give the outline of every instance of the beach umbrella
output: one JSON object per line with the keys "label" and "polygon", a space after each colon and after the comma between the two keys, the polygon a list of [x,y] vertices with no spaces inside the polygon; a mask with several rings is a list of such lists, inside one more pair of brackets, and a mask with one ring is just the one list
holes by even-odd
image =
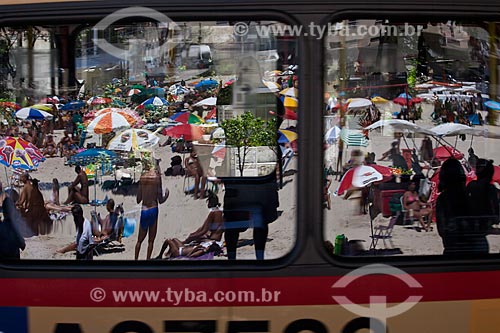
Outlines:
{"label": "beach umbrella", "polygon": [[175,85],[170,86],[168,92],[172,95],[179,95],[186,94],[190,92],[188,88],[181,86],[183,85],[177,84],[173,84]]}
{"label": "beach umbrella", "polygon": [[434,158],[440,161],[448,160],[449,158],[462,159],[465,155],[456,149],[450,146],[441,146],[434,149],[433,150]]}
{"label": "beach umbrella", "polygon": [[113,138],[109,142],[107,148],[111,150],[129,151],[137,149],[142,149],[149,148],[155,146],[159,142],[159,138],[152,132],[148,130],[144,129],[128,129],[118,134]]}
{"label": "beach umbrella", "polygon": [[141,103],[140,106],[145,107],[149,105],[154,106],[158,106],[169,105],[168,101],[163,98],[157,97],[156,96],[148,99]]}
{"label": "beach umbrella", "polygon": [[379,96],[374,96],[376,97],[371,98],[371,102],[375,103],[376,104],[380,104],[389,102],[390,101],[384,98]]}
{"label": "beach umbrella", "polygon": [[202,89],[200,90],[206,89],[210,89],[215,87],[218,85],[218,81],[211,79],[207,79],[201,81],[193,86],[197,89]]}
{"label": "beach umbrella", "polygon": [[204,99],[194,104],[193,106],[205,106],[203,105],[210,106],[215,106],[217,101],[217,98],[215,97],[210,97],[205,99]]}
{"label": "beach umbrella", "polygon": [[297,98],[299,97],[298,89],[293,87],[288,87],[290,88],[286,88],[280,91],[280,94],[286,96]]}
{"label": "beach umbrella", "polygon": [[211,139],[225,139],[225,133],[223,128],[221,127],[217,127],[211,134]]}
{"label": "beach umbrella", "polygon": [[406,93],[402,93],[398,95],[398,98],[411,99],[412,97],[412,96]]}
{"label": "beach umbrella", "polygon": [[298,117],[297,113],[292,110],[288,108],[285,108],[285,113],[283,117],[284,119],[291,120],[297,120],[298,118]]}
{"label": "beach umbrella", "polygon": [[21,108],[19,104],[14,102],[6,101],[2,102],[0,102],[0,107],[10,108],[12,109],[19,110]]}
{"label": "beach umbrella", "polygon": [[495,110],[500,110],[500,103],[495,101],[489,100],[491,101],[488,101],[484,102],[484,105],[489,108]]}
{"label": "beach umbrella", "polygon": [[281,87],[278,83],[270,81],[267,81],[263,80],[264,85],[272,92],[276,92],[280,91]]}
{"label": "beach umbrella", "polygon": [[76,101],[72,101],[65,104],[61,107],[61,110],[66,111],[78,110],[84,107],[86,102],[78,100]]}
{"label": "beach umbrella", "polygon": [[112,102],[112,100],[111,98],[101,97],[93,96],[95,97],[91,97],[87,102],[88,105],[93,105],[108,104]]}
{"label": "beach umbrella", "polygon": [[376,122],[364,128],[366,130],[372,130],[385,127],[389,127],[393,130],[399,132],[411,132],[424,134],[429,135],[436,135],[436,133],[429,129],[424,128],[414,123],[410,122],[406,120],[398,119],[384,119]]}
{"label": "beach umbrella", "polygon": [[479,136],[483,136],[487,137],[488,133],[486,130],[473,128],[463,124],[455,123],[444,123],[429,129],[433,132],[438,136],[454,136],[464,134]]}
{"label": "beach umbrella", "polygon": [[142,93],[141,92],[141,90],[136,88],[132,88],[134,89],[130,89],[127,94],[128,97],[129,95],[129,97],[134,95]]}
{"label": "beach umbrella", "polygon": [[110,112],[99,115],[87,126],[87,131],[96,133],[97,134],[102,134],[109,133],[118,129],[128,128],[132,126],[128,120],[122,115],[117,112]]}
{"label": "beach umbrella", "polygon": [[186,124],[197,124],[204,123],[204,120],[198,116],[190,112],[186,111],[187,112],[178,112],[168,118],[174,121]]}
{"label": "beach umbrella", "polygon": [[330,144],[336,142],[340,136],[341,130],[338,126],[334,126],[327,130],[326,134],[325,132],[324,141]]}
{"label": "beach umbrella", "polygon": [[112,161],[118,159],[118,157],[116,153],[110,150],[105,149],[101,148],[91,148],[93,149],[88,149],[74,155],[69,158],[66,164],[71,165],[78,165],[83,166],[96,163],[105,160],[110,160]]}
{"label": "beach umbrella", "polygon": [[94,118],[95,117],[108,113],[113,112],[119,114],[125,118],[130,124],[135,126],[140,125],[144,123],[141,117],[134,110],[121,108],[106,108],[99,110],[94,114]]}
{"label": "beach umbrella", "polygon": [[41,110],[30,107],[26,107],[19,110],[15,113],[15,116],[20,119],[31,120],[38,120],[51,119],[53,118],[52,114],[49,113]]}
{"label": "beach umbrella", "polygon": [[17,137],[6,137],[0,140],[0,163],[10,167],[11,166],[16,169],[31,170],[36,169],[41,161],[46,160],[40,150],[33,144]]}
{"label": "beach umbrella", "polygon": [[372,103],[371,100],[364,98],[353,98],[348,101],[348,109],[366,107],[367,107],[373,104]]}
{"label": "beach umbrella", "polygon": [[407,99],[402,97],[398,97],[393,100],[394,103],[404,106],[407,106],[409,103],[410,105],[412,104],[411,99]]}
{"label": "beach umbrella", "polygon": [[360,165],[350,169],[346,172],[340,181],[338,188],[335,192],[335,195],[339,196],[343,194],[347,190],[354,188],[361,188],[365,187],[370,184],[383,180],[383,176],[381,173],[371,166],[364,165]]}
{"label": "beach umbrella", "polygon": [[36,104],[29,107],[36,109],[43,111],[50,112],[54,111],[53,110],[53,105],[51,104]]}
{"label": "beach umbrella", "polygon": [[[430,178],[431,184],[431,192],[429,196],[428,202],[433,202],[438,198],[439,194],[438,187],[439,183],[439,179],[440,167],[439,167]],[[473,169],[467,170],[466,166],[463,164],[461,164],[464,171],[464,173],[466,177],[466,185],[470,182],[477,179],[477,177]]]}
{"label": "beach umbrella", "polygon": [[280,135],[278,138],[278,143],[287,143],[295,141],[298,137],[297,133],[290,130],[278,130],[278,132]]}
{"label": "beach umbrella", "polygon": [[203,129],[199,126],[194,125],[190,124],[182,124],[167,128],[163,130],[163,135],[172,137],[173,138],[183,138],[187,141],[191,141],[200,140],[204,134]]}
{"label": "beach umbrella", "polygon": [[494,173],[492,179],[492,183],[496,183],[500,184],[500,166],[498,166],[494,165]]}
{"label": "beach umbrella", "polygon": [[284,96],[283,103],[283,105],[287,108],[294,109],[298,107],[298,99],[297,99],[293,97],[288,96]]}

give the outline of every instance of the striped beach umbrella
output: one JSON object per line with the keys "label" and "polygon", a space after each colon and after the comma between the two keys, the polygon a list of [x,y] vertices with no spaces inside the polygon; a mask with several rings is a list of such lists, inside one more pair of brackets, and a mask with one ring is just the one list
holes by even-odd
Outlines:
{"label": "striped beach umbrella", "polygon": [[17,137],[6,137],[0,140],[0,163],[10,167],[10,166],[16,169],[31,170],[36,169],[41,161],[46,160],[40,150],[33,144]]}
{"label": "striped beach umbrella", "polygon": [[148,99],[141,103],[141,104],[139,105],[144,107],[150,105],[154,106],[158,106],[169,105],[168,101],[163,98],[157,97],[156,96]]}
{"label": "striped beach umbrella", "polygon": [[204,123],[204,120],[198,116],[190,112],[177,112],[168,119],[170,119],[174,121],[179,122],[186,124],[197,124]]}
{"label": "striped beach umbrella", "polygon": [[31,120],[38,120],[51,119],[53,118],[52,114],[49,113],[41,110],[29,107],[27,107],[21,109],[15,113],[16,117],[20,119]]}
{"label": "striped beach umbrella", "polygon": [[118,129],[130,128],[131,126],[130,122],[122,115],[117,112],[108,112],[96,117],[87,127],[87,131],[96,133],[97,134],[102,134],[109,133]]}

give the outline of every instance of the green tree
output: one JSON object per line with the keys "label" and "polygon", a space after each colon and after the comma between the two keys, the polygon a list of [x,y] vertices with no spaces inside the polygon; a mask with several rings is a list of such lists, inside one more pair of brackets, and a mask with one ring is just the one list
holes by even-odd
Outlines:
{"label": "green tree", "polygon": [[243,176],[245,161],[251,147],[268,146],[276,152],[277,141],[276,130],[276,119],[272,119],[266,122],[261,118],[256,117],[253,113],[248,111],[232,119],[224,120],[221,125],[225,132],[226,145],[232,147],[236,148],[236,155],[238,162],[238,168],[240,172],[240,176]]}

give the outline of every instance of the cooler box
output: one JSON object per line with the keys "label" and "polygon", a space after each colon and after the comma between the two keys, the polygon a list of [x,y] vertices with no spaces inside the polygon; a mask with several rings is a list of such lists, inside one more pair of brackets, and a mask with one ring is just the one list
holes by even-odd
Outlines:
{"label": "cooler box", "polygon": [[393,195],[397,194],[401,194],[402,195],[407,190],[401,189],[397,190],[384,190],[380,191],[380,193],[382,201],[382,215],[385,217],[390,217],[392,214],[391,209],[390,211],[389,201]]}

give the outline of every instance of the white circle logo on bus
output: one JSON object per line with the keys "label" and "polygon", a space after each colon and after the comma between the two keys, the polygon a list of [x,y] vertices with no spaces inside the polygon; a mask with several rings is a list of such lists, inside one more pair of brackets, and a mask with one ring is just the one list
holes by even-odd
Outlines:
{"label": "white circle logo on bus", "polygon": [[[370,318],[370,326],[373,332],[386,332],[386,322],[388,318],[397,316],[409,310],[419,302],[424,297],[415,295],[410,296],[403,302],[395,306],[387,307],[387,297],[375,295],[370,297],[369,306],[365,307],[354,303],[345,296],[331,296],[335,301],[350,312],[360,316]],[[388,275],[396,278],[402,281],[410,288],[422,288],[422,285],[414,278],[402,270],[385,264],[372,264],[357,269],[350,272],[338,280],[331,288],[346,288],[351,282],[368,275]]]}
{"label": "white circle logo on bus", "polygon": [[[181,28],[172,20],[167,16],[151,8],[136,6],[118,10],[107,16],[96,24],[92,29],[95,32],[103,31],[109,27],[114,23],[125,18],[140,17],[148,18],[156,21],[158,28],[166,29],[170,30],[181,31]],[[98,37],[93,39],[93,42],[102,50],[115,57],[123,60],[127,60],[138,52],[138,49],[133,47],[138,44],[139,40],[135,39],[128,40],[129,48],[128,50],[116,47],[103,38]],[[155,47],[149,49],[151,53],[164,54],[176,47],[176,46],[182,38],[179,38],[175,32],[167,35],[169,36],[164,43]],[[158,36],[160,36],[162,32],[158,31]]]}

